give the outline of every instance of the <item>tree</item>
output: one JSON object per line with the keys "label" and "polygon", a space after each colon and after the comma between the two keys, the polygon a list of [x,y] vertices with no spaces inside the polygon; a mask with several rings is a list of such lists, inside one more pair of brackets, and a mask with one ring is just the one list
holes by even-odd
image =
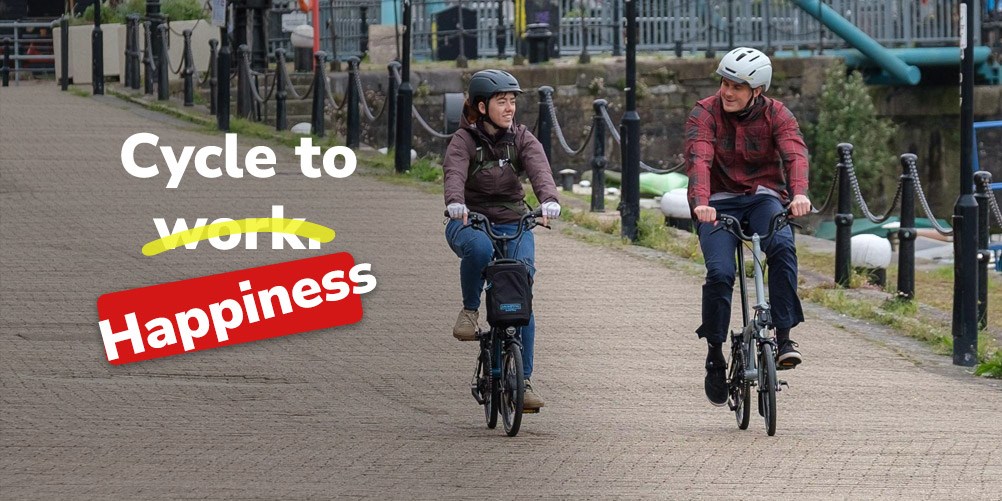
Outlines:
{"label": "tree", "polygon": [[893,191],[887,193],[884,173],[897,171],[897,156],[893,151],[891,143],[896,133],[896,126],[889,120],[877,116],[876,109],[859,72],[853,72],[847,76],[844,65],[834,65],[827,70],[819,105],[819,113],[816,122],[805,126],[806,135],[810,145],[811,157],[810,179],[812,200],[818,208],[825,201],[835,177],[839,160],[836,148],[839,143],[849,143],[854,146],[853,155],[854,170],[864,199],[873,210],[883,211],[893,196]]}

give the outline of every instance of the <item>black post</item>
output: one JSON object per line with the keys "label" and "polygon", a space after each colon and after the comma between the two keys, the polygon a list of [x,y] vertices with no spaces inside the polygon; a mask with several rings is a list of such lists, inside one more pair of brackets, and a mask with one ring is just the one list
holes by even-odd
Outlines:
{"label": "black post", "polygon": [[613,32],[612,41],[612,56],[617,57],[622,55],[621,45],[622,33],[622,28],[620,20],[620,0],[612,0],[612,6],[613,10],[612,15],[612,28]]}
{"label": "black post", "polygon": [[347,101],[347,120],[346,145],[350,148],[357,148],[360,143],[360,136],[361,122],[360,124],[359,94],[360,90],[357,84],[360,58],[353,56],[348,58],[348,78],[347,89],[345,97]]}
{"label": "black post", "polygon": [[61,59],[60,64],[61,72],[61,76],[60,80],[61,90],[66,91],[68,88],[69,79],[68,74],[69,68],[68,64],[69,40],[69,17],[65,15],[60,19],[61,38],[60,36],[61,54]]}
{"label": "black post", "polygon": [[144,36],[143,62],[145,66],[144,77],[144,93],[148,95],[153,93],[154,83],[154,76],[156,63],[153,56],[153,49],[154,37],[152,35],[152,22],[147,20],[143,22]]}
{"label": "black post", "polygon": [[219,42],[215,39],[210,39],[209,43],[210,47],[209,77],[210,91],[210,114],[215,115],[218,113],[218,97],[217,93],[218,79],[217,71],[218,57],[218,48]]}
{"label": "black post", "polygon": [[325,112],[326,86],[325,77],[322,66],[327,53],[319,51],[314,54],[315,59],[314,72],[314,80],[311,125],[313,136],[322,137],[325,135]]}
{"label": "black post", "polygon": [[230,113],[230,79],[231,57],[229,38],[226,27],[224,26],[220,28],[221,48],[219,52],[217,76],[218,76],[218,110],[217,121],[218,129],[222,131],[229,131]]}
{"label": "black post", "polygon": [[193,80],[194,70],[194,63],[191,57],[191,45],[192,29],[183,29],[184,49],[184,102],[184,106],[194,106],[194,84]]}
{"label": "black post", "polygon": [[133,36],[138,22],[138,16],[131,14],[126,18],[126,45],[124,54],[125,56],[125,64],[124,73],[121,77],[125,87],[132,88],[133,62],[133,53],[135,49]]}
{"label": "black post", "polygon": [[127,17],[127,27],[126,50],[125,85],[127,88],[136,89],[140,89],[140,57],[139,40],[138,35],[140,18],[138,14],[129,14]]}
{"label": "black post", "polygon": [[497,0],[497,16],[496,39],[496,43],[498,50],[498,59],[503,59],[504,57],[506,42],[504,22],[504,15],[503,8],[504,0]]}
{"label": "black post", "polygon": [[587,41],[588,33],[585,18],[585,13],[586,5],[584,0],[579,1],[581,11],[580,24],[581,30],[582,50],[579,56],[579,64],[586,64],[590,63],[590,56],[587,50]]}
{"label": "black post", "polygon": [[463,0],[458,0],[458,10],[457,35],[455,35],[458,40],[458,55],[455,62],[457,68],[468,68],[468,62],[465,49],[465,42],[466,38],[465,27],[463,21]]}
{"label": "black post", "polygon": [[167,38],[168,25],[164,24],[158,25],[160,41],[160,51],[157,63],[159,70],[157,74],[158,78],[157,88],[158,94],[158,100],[169,100],[169,78],[171,70],[168,63]]}
{"label": "black post", "polygon": [[639,115],[636,109],[637,104],[636,93],[636,51],[637,23],[636,0],[625,0],[627,25],[626,30],[627,37],[626,58],[626,109],[621,124],[621,144],[623,161],[622,170],[620,214],[621,220],[622,236],[634,242],[638,239],[639,197],[639,179],[640,145]]}
{"label": "black post", "polygon": [[396,61],[391,61],[388,65],[388,87],[386,99],[388,99],[387,105],[387,148],[392,150],[395,146],[396,140],[397,101],[398,97],[398,86],[396,78],[396,74],[400,68],[400,63]]}
{"label": "black post", "polygon": [[900,221],[900,226],[898,232],[899,247],[898,249],[899,257],[897,293],[899,298],[910,300],[914,298],[915,288],[915,241],[917,236],[915,226],[915,180],[912,173],[917,171],[916,166],[916,155],[907,153],[900,156],[900,161],[902,168],[901,182],[902,186]]}
{"label": "black post", "polygon": [[605,122],[601,112],[608,104],[606,100],[602,99],[597,99],[593,101],[593,108],[595,113],[593,119],[593,126],[594,130],[593,137],[592,179],[591,202],[590,212],[604,212],[605,193],[604,180],[604,170],[608,162],[605,156]]}
{"label": "black post", "polygon": [[331,56],[330,67],[331,71],[337,72],[341,72],[341,64],[337,50],[337,44],[338,36],[335,23],[333,22],[335,18],[334,9],[334,3],[332,0],[329,5],[330,18],[327,24],[330,32],[331,44]]}
{"label": "black post", "polygon": [[237,47],[236,57],[237,61],[237,116],[241,118],[246,118],[248,114],[250,104],[249,87],[251,85],[249,81],[249,68],[247,65],[247,55],[249,48],[246,44],[242,44]]}
{"label": "black post", "polygon": [[765,38],[765,53],[770,55],[772,54],[771,41],[771,23],[770,0],[764,0]]}
{"label": "black post", "polygon": [[978,220],[977,203],[972,194],[973,106],[974,93],[973,84],[974,2],[966,2],[966,25],[959,31],[967,36],[959,42],[962,49],[961,72],[961,98],[960,195],[955,205],[954,222],[954,253],[955,259],[954,309],[952,333],[954,338],[953,351],[953,361],[954,365],[973,366],[977,363],[977,300],[974,286],[978,277],[976,271],[977,263],[977,234]]}
{"label": "black post", "polygon": [[853,168],[852,157],[853,146],[848,143],[841,143],[837,145],[837,150],[840,161],[837,168],[838,174],[838,198],[837,211],[835,216],[836,232],[835,277],[836,284],[842,287],[848,287],[850,281],[851,259],[851,237],[853,221],[852,207],[851,207],[849,170]]}
{"label": "black post", "polygon": [[368,6],[362,5],[360,7],[360,30],[359,51],[363,56],[368,53],[369,33],[369,27],[367,17]]}
{"label": "black post", "polygon": [[[10,62],[9,47],[11,42],[9,38],[4,38],[2,42],[3,50],[3,60],[2,67],[0,67],[0,78],[3,87],[9,87]],[[64,38],[67,34],[64,30],[63,34]]]}
{"label": "black post", "polygon": [[104,71],[103,48],[103,32],[101,28],[101,1],[94,1],[94,27],[92,33],[92,87],[94,95],[104,95]]}
{"label": "black post", "polygon": [[411,0],[403,0],[403,47],[401,56],[402,68],[401,73],[402,81],[398,91],[397,114],[398,112],[395,154],[395,169],[399,174],[410,170],[410,162],[412,122],[413,90],[410,83],[411,34]]}
{"label": "black post", "polygon": [[265,28],[265,13],[271,2],[255,2],[251,10],[251,37],[249,45],[250,51],[249,55],[251,59],[250,68],[258,72],[266,72],[268,65],[267,40],[267,34]]}
{"label": "black post", "polygon": [[[549,86],[541,86],[538,90],[538,99],[539,97],[537,124],[535,134],[537,138],[541,143],[547,159],[551,164],[552,170],[552,148],[551,127],[552,129],[550,110],[547,101],[547,97],[552,96],[553,88]],[[553,173],[554,179],[557,179],[556,172],[554,169]]]}
{"label": "black post", "polygon": [[[161,39],[157,35],[162,21],[160,5],[161,0],[147,0],[146,5],[146,15],[147,21],[143,24],[147,27],[152,58],[151,63],[154,65],[158,65],[161,59],[162,51],[166,49],[161,43]],[[152,93],[153,81],[154,75],[147,75],[150,85],[146,90],[147,95]],[[148,71],[150,66],[147,66]]]}
{"label": "black post", "polygon": [[734,0],[728,0],[728,46],[729,50],[733,50],[735,47],[734,40],[735,30],[734,13],[733,6]]}
{"label": "black post", "polygon": [[978,269],[978,305],[977,314],[979,329],[986,329],[988,321],[988,266],[991,254],[989,248],[989,232],[991,224],[989,213],[989,198],[994,195],[989,186],[992,178],[991,172],[983,171],[977,171],[974,175],[979,222],[978,229],[978,250],[977,255],[979,264]]}
{"label": "black post", "polygon": [[287,67],[284,49],[278,47],[275,51],[276,61],[276,83],[277,87],[276,92],[276,131],[282,131],[288,127],[287,120],[287,96],[288,94],[286,86],[287,74]]}
{"label": "black post", "polygon": [[705,57],[708,58],[715,58],[715,51],[713,45],[713,31],[714,33],[712,9],[708,1],[703,3],[706,9],[705,18],[707,42],[707,47]]}

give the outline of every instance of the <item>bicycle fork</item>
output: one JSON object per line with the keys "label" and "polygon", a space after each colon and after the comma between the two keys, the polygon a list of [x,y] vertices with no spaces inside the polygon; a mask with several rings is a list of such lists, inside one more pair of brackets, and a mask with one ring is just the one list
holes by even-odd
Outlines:
{"label": "bicycle fork", "polygon": [[[764,272],[762,264],[761,238],[757,233],[752,235],[752,244],[755,296],[754,315],[750,322],[747,322],[744,330],[742,347],[746,365],[744,376],[746,381],[750,381],[752,385],[757,385],[758,375],[760,368],[757,354],[762,353],[762,344],[771,344],[773,353],[778,353],[778,346],[774,338],[768,335],[769,330],[773,328],[770,307],[765,297]],[[776,379],[776,391],[781,391],[783,386],[788,386],[787,381]],[[743,272],[744,267],[742,261],[739,269]],[[742,275],[741,286],[744,287],[744,279]],[[761,387],[757,389],[759,393],[764,391]],[[742,259],[740,252],[739,246],[739,259]]]}

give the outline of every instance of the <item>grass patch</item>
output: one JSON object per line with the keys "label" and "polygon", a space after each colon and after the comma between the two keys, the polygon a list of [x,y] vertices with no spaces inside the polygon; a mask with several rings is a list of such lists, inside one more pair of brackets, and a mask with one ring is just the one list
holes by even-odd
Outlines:
{"label": "grass patch", "polygon": [[884,325],[927,343],[939,354],[949,354],[952,350],[952,335],[948,328],[915,317],[917,306],[907,301],[889,300],[881,304],[868,299],[851,297],[846,290],[821,287],[801,288],[801,294],[803,298],[852,317]]}
{"label": "grass patch", "polygon": [[76,86],[72,86],[68,87],[68,91],[73,94],[77,96],[84,97],[91,97],[91,91],[83,87]]}
{"label": "grass patch", "polygon": [[974,372],[975,375],[1002,379],[1002,350],[996,349],[991,355],[985,358],[983,362],[979,363]]}

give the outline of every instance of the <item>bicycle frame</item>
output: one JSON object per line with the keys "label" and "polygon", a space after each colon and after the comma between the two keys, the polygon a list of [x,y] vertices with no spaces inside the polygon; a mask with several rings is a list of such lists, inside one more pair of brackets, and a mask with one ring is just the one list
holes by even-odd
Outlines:
{"label": "bicycle frame", "polygon": [[753,272],[755,291],[755,303],[752,308],[753,316],[749,318],[748,298],[746,284],[743,245],[738,245],[736,252],[737,267],[740,280],[742,307],[744,326],[742,333],[742,342],[744,351],[745,369],[744,378],[749,381],[756,381],[758,376],[758,358],[752,355],[758,351],[752,349],[752,341],[760,345],[767,342],[774,343],[773,337],[768,334],[773,327],[770,308],[765,296],[764,275],[762,264],[761,237],[755,233],[752,237]]}

